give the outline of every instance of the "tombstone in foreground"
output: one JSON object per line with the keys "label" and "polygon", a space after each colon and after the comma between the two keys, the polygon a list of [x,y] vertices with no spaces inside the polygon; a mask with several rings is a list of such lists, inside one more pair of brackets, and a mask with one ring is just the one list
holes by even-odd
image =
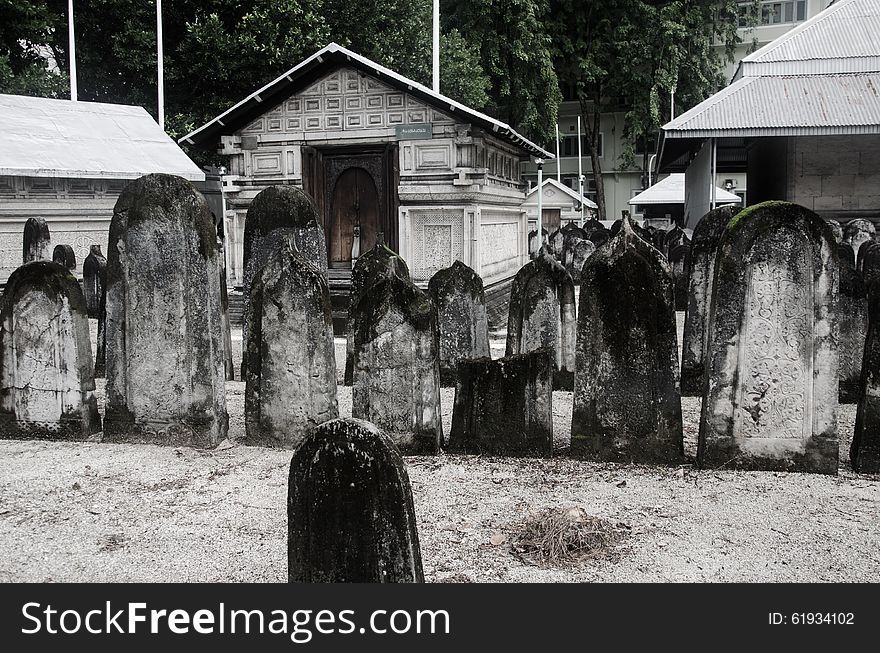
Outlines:
{"label": "tombstone in foreground", "polygon": [[101,299],[104,293],[106,274],[106,259],[102,253],[100,245],[91,245],[89,254],[83,262],[83,290],[88,310],[89,318],[99,319],[99,311]]}
{"label": "tombstone in foreground", "polygon": [[351,385],[353,376],[354,344],[353,335],[358,329],[357,321],[358,316],[355,309],[364,295],[381,279],[391,276],[397,276],[404,279],[410,279],[410,272],[403,258],[383,243],[381,235],[375,246],[358,258],[352,270],[346,326],[346,360],[344,374],[344,385]]}
{"label": "tombstone in foreground", "polygon": [[75,253],[71,245],[66,244],[56,245],[53,251],[52,261],[65,267],[70,270],[74,270],[77,266]]}
{"label": "tombstone in foreground", "polygon": [[404,453],[437,454],[442,441],[438,341],[434,311],[429,296],[408,280],[391,274],[382,278],[363,295],[354,310],[356,329],[353,334],[352,417],[368,420],[384,431]]}
{"label": "tombstone in foreground", "polygon": [[867,294],[861,277],[852,263],[852,249],[845,245],[839,245],[839,287],[837,311],[839,318],[839,403],[857,403],[858,399],[865,340],[868,327],[868,319]]}
{"label": "tombstone in foreground", "polygon": [[[242,289],[246,313],[251,284],[272,253],[290,242],[301,256],[326,276],[327,264],[327,254],[323,230],[314,201],[298,187],[285,185],[265,188],[254,197],[246,214],[243,244],[243,260]],[[241,374],[244,379],[246,362],[243,358]],[[243,344],[247,338],[246,325],[243,325]]]}
{"label": "tombstone in foreground", "polygon": [[869,295],[869,325],[864,352],[862,376],[860,382],[855,428],[850,450],[850,459],[853,470],[859,473],[880,474],[880,293],[875,293]]}
{"label": "tombstone in foreground", "polygon": [[203,447],[213,447],[226,437],[228,422],[225,400],[220,284],[220,252],[211,213],[203,196],[188,181],[172,175],[150,174],[128,184],[118,198],[109,229],[106,292],[106,389],[105,440]]}
{"label": "tombstone in foreground", "polygon": [[672,279],[668,264],[659,252],[637,235],[627,217],[617,235],[589,259],[583,269],[580,296],[576,369],[571,432],[571,453],[594,460],[643,463],[678,464],[683,460],[683,438],[681,404],[678,383],[677,341]]}
{"label": "tombstone in foreground", "polygon": [[694,228],[691,249],[686,311],[683,336],[681,382],[681,396],[702,396],[705,368],[705,351],[708,328],[709,311],[717,250],[726,225],[740,210],[736,205],[725,205],[712,210],[705,214]]}
{"label": "tombstone in foreground", "polygon": [[40,260],[51,260],[51,246],[50,231],[46,220],[42,218],[28,218],[24,225],[23,236],[22,262],[27,263]]}
{"label": "tombstone in foreground", "polygon": [[567,269],[571,276],[574,284],[577,285],[581,283],[581,272],[586,261],[595,251],[596,247],[594,243],[586,238],[575,242],[571,247]]}
{"label": "tombstone in foreground", "polygon": [[690,244],[677,244],[670,250],[668,259],[673,277],[675,298],[675,311],[686,311],[688,302],[688,291],[690,268]]}
{"label": "tombstone in foreground", "polygon": [[434,307],[439,338],[440,376],[442,386],[448,386],[456,384],[458,364],[462,361],[490,356],[488,323],[482,279],[475,271],[457,259],[450,267],[440,270],[432,276],[427,287]]}
{"label": "tombstone in foreground", "polygon": [[48,261],[36,261],[18,268],[8,279],[0,308],[0,438],[22,438],[43,437],[80,440],[102,429],[95,396],[88,319],[84,298],[76,278],[63,266]]}
{"label": "tombstone in foreground", "polygon": [[288,245],[272,254],[252,284],[246,319],[248,330],[245,400],[245,422],[247,443],[293,449],[320,424],[338,416],[336,393],[336,367],[329,288],[323,275]]}
{"label": "tombstone in foreground", "polygon": [[404,461],[389,437],[370,423],[355,419],[334,419],[323,424],[295,450],[290,467],[288,490],[288,582],[381,583],[424,582],[419,541],[411,488]]}
{"label": "tombstone in foreground", "polygon": [[858,261],[859,249],[863,243],[874,240],[876,231],[875,226],[870,220],[860,218],[852,220],[845,225],[843,232],[843,242],[851,247]]}
{"label": "tombstone in foreground", "polygon": [[724,465],[741,469],[802,471],[836,474],[838,465],[837,410],[838,398],[838,338],[837,319],[838,259],[831,229],[821,217],[801,206],[784,202],[764,202],[740,212],[726,226],[717,257],[706,356],[707,373],[698,444],[698,465],[704,469]]}
{"label": "tombstone in foreground", "polygon": [[461,362],[459,369],[459,380],[456,390],[449,446],[450,452],[498,455],[552,456],[553,438],[552,390],[554,364],[549,351],[540,350],[526,354],[507,357],[497,360],[485,358]]}
{"label": "tombstone in foreground", "polygon": [[571,390],[573,383],[575,339],[576,335],[574,287],[571,277],[544,247],[537,258],[523,266],[517,274],[512,284],[509,307],[506,347],[506,356],[529,353],[544,348],[550,352],[555,364],[554,388]]}

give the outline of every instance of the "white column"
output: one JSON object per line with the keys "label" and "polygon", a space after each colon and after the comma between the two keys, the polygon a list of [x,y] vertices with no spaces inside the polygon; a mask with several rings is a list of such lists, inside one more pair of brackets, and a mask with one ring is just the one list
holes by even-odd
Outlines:
{"label": "white column", "polygon": [[[581,117],[579,113],[577,123],[577,139],[578,147],[577,151],[578,161],[578,173],[579,193],[582,199],[583,198],[584,188],[584,181],[582,169],[582,150],[581,121]],[[584,204],[581,199],[580,220],[580,226],[583,227],[584,219]]]}
{"label": "white column", "polygon": [[543,208],[542,204],[543,186],[543,173],[542,169],[544,160],[540,159],[536,159],[538,180],[537,199],[537,248],[539,251],[543,244],[542,229],[542,212]]}
{"label": "white column", "polygon": [[432,38],[433,45],[432,56],[433,80],[433,90],[436,94],[440,92],[440,36],[439,13],[439,0],[433,0]]}
{"label": "white column", "polygon": [[70,99],[76,102],[78,98],[75,45],[74,12],[73,11],[73,0],[68,0],[69,47],[69,64],[70,86]]}
{"label": "white column", "polygon": [[556,125],[556,162],[557,182],[561,183],[561,167],[560,154],[559,131],[558,122]]}
{"label": "white column", "polygon": [[161,0],[156,0],[156,17],[157,57],[157,75],[158,97],[158,122],[160,127],[164,130],[164,72],[163,49],[162,14],[162,7]]}

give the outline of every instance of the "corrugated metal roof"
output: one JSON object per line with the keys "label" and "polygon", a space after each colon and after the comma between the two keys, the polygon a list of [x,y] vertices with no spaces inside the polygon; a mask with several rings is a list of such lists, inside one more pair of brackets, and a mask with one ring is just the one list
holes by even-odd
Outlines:
{"label": "corrugated metal roof", "polygon": [[880,73],[861,74],[761,77],[744,77],[665,125],[664,130],[666,138],[740,137],[834,134],[880,133]]}
{"label": "corrugated metal roof", "polygon": [[810,19],[754,52],[743,58],[736,76],[778,75],[864,72],[880,70],[880,0],[839,0]]}
{"label": "corrugated metal roof", "polygon": [[[522,148],[527,152],[548,159],[555,158],[552,154],[529,140],[504,123],[455,101],[395,72],[335,43],[331,43],[242,100],[215,118],[180,139],[196,145],[203,145],[225,128],[228,133],[232,125],[240,123],[243,117],[247,118],[255,111],[267,111],[294,92],[296,88],[296,81],[307,73],[313,74],[315,69],[322,66],[337,65],[341,62],[358,66],[424,100],[441,110],[464,117],[487,128],[498,136]],[[274,98],[271,105],[268,100]],[[259,105],[268,105],[264,109]]]}
{"label": "corrugated metal roof", "polygon": [[7,95],[0,95],[0,175],[51,177],[132,179],[150,173],[165,173],[177,175],[192,181],[204,181],[205,175],[142,107],[122,105]]}
{"label": "corrugated metal roof", "polygon": [[[673,173],[630,199],[629,204],[634,206],[641,205],[685,204],[685,173]],[[722,204],[741,203],[741,198],[735,194],[731,193],[720,187],[716,187],[716,202]]]}

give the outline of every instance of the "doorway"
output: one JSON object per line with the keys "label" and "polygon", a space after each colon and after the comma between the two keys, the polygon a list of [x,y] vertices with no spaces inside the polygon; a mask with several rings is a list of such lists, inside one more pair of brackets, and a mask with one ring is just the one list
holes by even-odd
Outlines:
{"label": "doorway", "polygon": [[352,261],[375,245],[380,228],[379,223],[379,200],[378,191],[372,177],[363,167],[350,167],[343,171],[337,178],[331,199],[328,245],[328,265],[332,268],[351,268]]}

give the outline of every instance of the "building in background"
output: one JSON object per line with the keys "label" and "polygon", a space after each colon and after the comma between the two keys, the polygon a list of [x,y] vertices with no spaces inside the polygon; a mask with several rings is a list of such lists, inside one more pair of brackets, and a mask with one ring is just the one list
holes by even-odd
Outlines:
{"label": "building in background", "polygon": [[[580,224],[581,220],[595,218],[596,210],[596,204],[565,185],[552,177],[544,179],[542,197],[542,226],[551,233],[556,229],[569,223]],[[537,229],[538,188],[536,183],[528,192],[522,206],[527,210],[530,231]]]}
{"label": "building in background", "polygon": [[[180,140],[228,156],[227,174],[223,176],[229,283],[241,283],[244,223],[248,207],[255,196],[269,186],[286,184],[302,187],[316,201],[325,231],[331,292],[347,294],[353,258],[374,246],[379,234],[407,260],[414,282],[424,286],[434,273],[460,259],[478,272],[485,282],[488,303],[506,303],[512,278],[527,259],[527,225],[520,162],[530,156],[552,158],[551,154],[523,137],[509,126],[439,94],[337,44],[332,43]],[[333,302],[343,313],[344,304]]]}
{"label": "building in background", "polygon": [[[672,173],[632,198],[629,203],[633,208],[633,216],[645,220],[647,224],[667,230],[676,225],[685,227],[684,217],[686,200],[685,173]],[[741,205],[743,200],[737,195],[729,192],[722,188],[715,187],[715,193],[716,205],[736,204]]]}
{"label": "building in background", "polygon": [[745,162],[748,187],[747,204],[776,199],[796,202],[825,216],[846,220],[858,217],[880,219],[880,49],[880,0],[838,0],[825,10],[742,60],[732,84],[664,126],[659,168],[666,172],[685,172],[687,192],[685,217],[690,227],[713,205],[711,180],[726,176],[727,160],[718,153],[732,151]]}
{"label": "building in background", "polygon": [[205,175],[142,107],[7,95],[0,95],[0,255],[0,283],[4,283],[11,273],[22,264],[22,239],[25,220],[32,217],[44,218],[49,226],[52,245],[67,244],[72,245],[77,261],[77,275],[92,244],[100,245],[106,255],[108,230],[115,202],[127,182],[149,173],[166,173],[178,175],[194,182],[204,181]]}

